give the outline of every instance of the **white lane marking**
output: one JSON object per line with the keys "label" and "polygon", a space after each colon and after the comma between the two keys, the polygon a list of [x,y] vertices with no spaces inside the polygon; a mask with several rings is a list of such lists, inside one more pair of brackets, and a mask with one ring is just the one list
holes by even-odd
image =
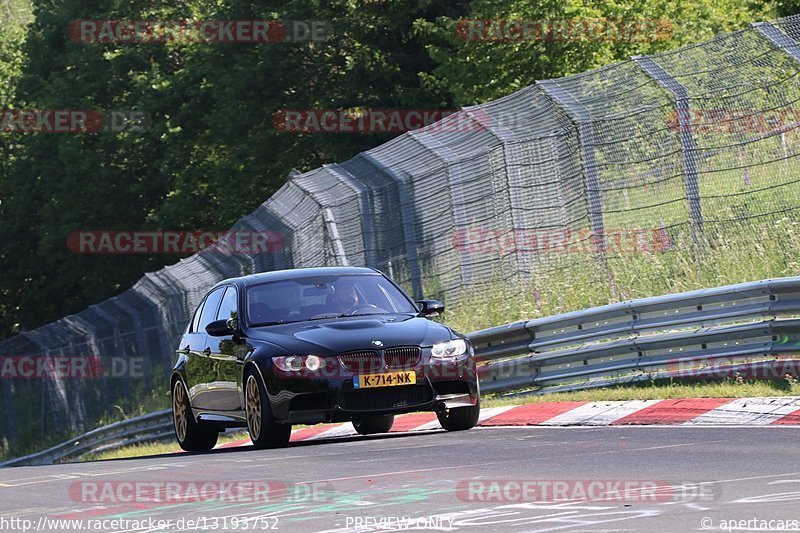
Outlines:
{"label": "white lane marking", "polygon": [[698,444],[706,444],[714,442],[727,442],[727,440],[718,440],[716,441],[705,441],[697,443],[686,443],[670,445],[664,445],[648,447],[641,448],[627,449],[624,450],[628,451],[643,451],[660,449],[675,448],[681,447],[694,446]]}
{"label": "white lane marking", "polygon": [[453,466],[440,467],[424,469],[407,470],[383,473],[373,473],[361,475],[336,478],[323,479],[304,482],[309,484],[351,480],[365,478],[369,478],[389,476],[402,474],[406,474],[428,472],[447,470],[453,470],[478,467],[505,464],[509,464],[506,462],[496,462],[492,463],[482,463]]}
{"label": "white lane marking", "polygon": [[787,502],[800,500],[800,492],[786,492],[784,493],[779,493],[767,494],[735,500],[731,503],[764,503]]}
{"label": "white lane marking", "polygon": [[358,435],[350,422],[346,423],[340,424],[306,439],[302,441],[316,440],[330,438],[350,436]]}
{"label": "white lane marking", "polygon": [[422,431],[439,430],[443,429],[437,418],[434,421],[429,422],[408,430],[413,432]]}
{"label": "white lane marking", "polygon": [[705,424],[729,424],[768,425],[789,414],[800,409],[800,398],[790,397],[765,397],[761,398],[739,398],[716,408],[684,423],[684,425]]}
{"label": "white lane marking", "polygon": [[[98,472],[83,472],[64,474],[54,474],[46,476],[30,478],[25,478],[13,480],[5,480],[8,482],[3,484],[6,487],[16,487],[50,482],[101,476],[112,475],[123,473],[140,472],[159,471],[167,469],[171,466],[178,466],[176,465],[149,465],[122,469],[110,470]],[[69,466],[74,467],[74,465]]]}
{"label": "white lane marking", "polygon": [[697,482],[694,484],[699,485],[717,483],[730,483],[735,482],[756,480],[765,479],[775,478],[789,476],[795,476],[800,474],[800,472],[796,473],[789,473],[777,474],[761,476],[756,476],[740,478],[735,478],[724,480],[713,480],[701,482]]}
{"label": "white lane marking", "polygon": [[624,417],[660,402],[662,400],[632,400],[627,401],[592,402],[575,408],[542,422],[541,425],[607,425]]}
{"label": "white lane marking", "polygon": [[508,406],[504,406],[491,408],[481,409],[481,410],[478,422],[479,424],[489,419],[516,408],[523,407],[519,405],[510,405]]}

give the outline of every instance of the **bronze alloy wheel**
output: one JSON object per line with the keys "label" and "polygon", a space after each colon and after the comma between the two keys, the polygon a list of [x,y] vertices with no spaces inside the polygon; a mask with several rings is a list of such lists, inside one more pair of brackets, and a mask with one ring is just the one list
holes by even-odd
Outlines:
{"label": "bronze alloy wheel", "polygon": [[217,429],[206,426],[194,419],[188,393],[184,382],[180,379],[175,379],[172,396],[172,405],[173,421],[176,439],[183,450],[190,451],[207,451],[213,449],[217,442],[219,433]]}
{"label": "bronze alloy wheel", "polygon": [[183,442],[186,440],[187,428],[187,412],[186,405],[185,390],[180,380],[176,380],[173,395],[173,418],[176,435],[179,442]]}
{"label": "bronze alloy wheel", "polygon": [[245,371],[245,407],[247,424],[251,440],[256,449],[274,448],[286,446],[290,440],[292,424],[279,424],[273,418],[269,398],[263,383],[257,371],[254,367]]}
{"label": "bronze alloy wheel", "polygon": [[262,409],[260,393],[257,380],[255,374],[248,375],[246,390],[246,403],[248,428],[254,441],[258,440],[261,434],[262,422]]}

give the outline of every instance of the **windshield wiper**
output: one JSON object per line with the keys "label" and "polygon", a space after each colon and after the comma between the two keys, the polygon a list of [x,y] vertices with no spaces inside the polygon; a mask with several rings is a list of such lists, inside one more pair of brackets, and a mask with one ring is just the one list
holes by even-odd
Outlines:
{"label": "windshield wiper", "polygon": [[295,323],[300,321],[298,321],[292,320],[294,321],[287,321],[279,320],[281,321],[276,321],[261,323],[252,324],[251,327],[261,327],[277,325]]}
{"label": "windshield wiper", "polygon": [[320,320],[325,319],[340,318],[350,316],[352,315],[340,314],[322,314],[320,315],[316,315],[312,317],[311,317],[307,320]]}

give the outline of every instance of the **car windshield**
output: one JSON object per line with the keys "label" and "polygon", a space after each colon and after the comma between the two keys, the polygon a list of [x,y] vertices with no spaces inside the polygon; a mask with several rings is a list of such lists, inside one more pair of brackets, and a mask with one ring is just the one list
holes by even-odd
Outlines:
{"label": "car windshield", "polygon": [[418,313],[407,296],[381,275],[342,275],[309,277],[265,283],[247,288],[247,304],[248,322],[251,326],[268,325],[347,316],[358,316],[374,314]]}

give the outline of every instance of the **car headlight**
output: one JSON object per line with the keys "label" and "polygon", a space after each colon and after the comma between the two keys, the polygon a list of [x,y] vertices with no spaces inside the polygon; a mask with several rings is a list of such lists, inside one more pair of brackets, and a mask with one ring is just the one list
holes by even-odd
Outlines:
{"label": "car headlight", "polygon": [[324,365],[324,360],[316,355],[310,355],[306,356],[285,356],[273,357],[272,360],[275,366],[280,370],[287,372],[299,372],[305,369],[312,371],[316,371]]}
{"label": "car headlight", "polygon": [[435,344],[432,348],[432,356],[436,358],[453,358],[464,354],[467,350],[467,344],[462,338]]}

